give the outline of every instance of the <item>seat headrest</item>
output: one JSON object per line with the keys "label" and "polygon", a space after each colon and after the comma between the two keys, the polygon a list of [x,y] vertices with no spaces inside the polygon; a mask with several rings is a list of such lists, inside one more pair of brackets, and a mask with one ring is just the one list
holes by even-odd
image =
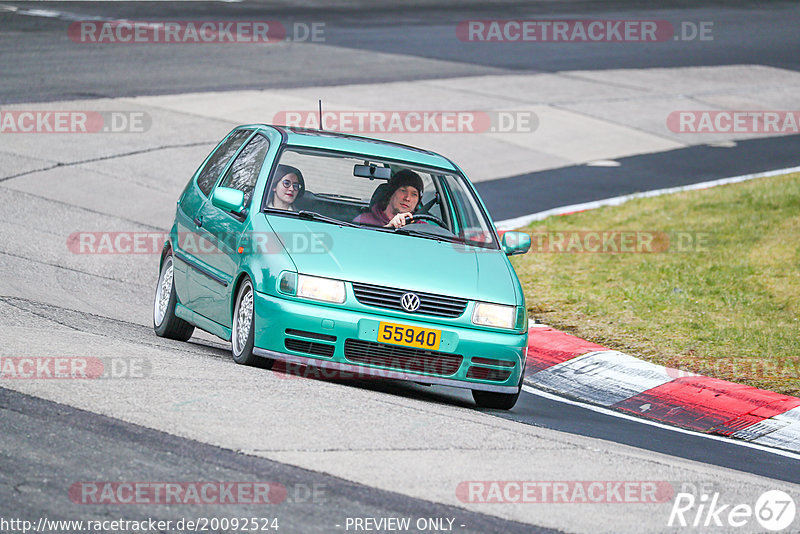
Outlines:
{"label": "seat headrest", "polygon": [[370,209],[371,209],[378,203],[386,199],[387,194],[389,189],[389,183],[382,183],[376,188],[371,197],[369,205]]}

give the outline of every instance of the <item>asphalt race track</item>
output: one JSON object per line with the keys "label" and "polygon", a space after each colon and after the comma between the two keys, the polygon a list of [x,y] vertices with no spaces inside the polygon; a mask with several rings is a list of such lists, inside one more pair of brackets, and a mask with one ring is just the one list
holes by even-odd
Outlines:
{"label": "asphalt race track", "polygon": [[[526,390],[511,413],[476,409],[467,391],[394,382],[309,379],[234,364],[226,342],[198,331],[187,344],[157,338],[152,331],[152,296],[157,276],[156,254],[78,254],[68,244],[74,232],[163,232],[171,223],[178,194],[209,149],[235,124],[263,120],[276,110],[306,108],[321,92],[334,108],[352,109],[361,99],[376,109],[433,109],[451,100],[464,108],[496,98],[495,109],[536,110],[545,137],[550,116],[563,118],[563,130],[533,146],[521,137],[420,135],[399,138],[447,154],[480,177],[475,181],[495,220],[626,194],[800,165],[800,134],[691,138],[664,131],[663,110],[702,109],[715,105],[751,109],[759,102],[796,110],[800,48],[796,27],[800,9],[795,2],[540,2],[354,1],[322,2],[0,2],[0,110],[142,110],[153,122],[146,132],[83,134],[0,134],[0,357],[78,356],[102,358],[117,374],[93,381],[0,379],[0,532],[22,532],[22,519],[46,532],[86,532],[76,525],[52,525],[49,520],[170,520],[173,524],[143,531],[190,532],[185,521],[206,522],[207,531],[352,532],[728,532],[695,507],[684,515],[690,524],[682,527],[672,512],[679,492],[704,502],[756,507],[765,491],[782,490],[800,504],[800,463],[797,455],[675,431],[599,413]],[[558,18],[615,19],[713,22],[714,40],[652,43],[539,43],[534,48],[512,43],[466,43],[455,38],[455,26],[466,20]],[[322,23],[325,40],[252,46],[237,44],[80,44],[69,39],[68,26],[78,20],[279,20],[289,29]],[[468,496],[464,488],[475,481],[520,481],[577,486],[628,484],[634,493],[617,499],[615,489],[593,503],[575,496],[560,501],[487,503]],[[135,503],[92,501],[96,488],[169,484],[239,484],[252,492],[228,502],[168,503],[152,498]],[[552,96],[527,95],[529,78],[549,85]],[[667,490],[648,500],[634,495],[643,483]],[[253,486],[273,488],[271,503],[251,499]],[[753,517],[735,532],[762,532],[765,527]],[[574,157],[555,145],[576,136]],[[98,532],[136,532],[109,523]],[[248,518],[248,529],[232,527],[232,518]],[[782,531],[800,532],[800,517]],[[594,160],[611,160],[612,166],[589,165]]]}

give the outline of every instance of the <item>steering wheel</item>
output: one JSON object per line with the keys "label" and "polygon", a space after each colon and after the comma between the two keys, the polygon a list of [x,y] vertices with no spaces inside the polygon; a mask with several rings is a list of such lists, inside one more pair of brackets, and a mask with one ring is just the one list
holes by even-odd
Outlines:
{"label": "steering wheel", "polygon": [[408,220],[409,222],[414,221],[429,221],[434,223],[438,225],[444,229],[448,229],[445,223],[440,219],[435,216],[427,214],[414,214],[411,219]]}

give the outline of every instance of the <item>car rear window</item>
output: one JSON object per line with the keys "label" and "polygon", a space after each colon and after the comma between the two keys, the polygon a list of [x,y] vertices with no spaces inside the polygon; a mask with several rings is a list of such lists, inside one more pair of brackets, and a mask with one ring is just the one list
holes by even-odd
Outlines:
{"label": "car rear window", "polygon": [[221,173],[231,158],[238,150],[244,141],[252,134],[252,130],[237,130],[228,136],[217,148],[208,160],[197,178],[197,184],[204,195],[208,196]]}

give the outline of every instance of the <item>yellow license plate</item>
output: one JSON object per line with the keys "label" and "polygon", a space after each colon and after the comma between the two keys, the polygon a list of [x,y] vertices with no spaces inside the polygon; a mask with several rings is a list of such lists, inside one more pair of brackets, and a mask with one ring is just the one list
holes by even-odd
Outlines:
{"label": "yellow license plate", "polygon": [[441,330],[436,330],[417,327],[413,327],[392,323],[380,322],[378,337],[378,341],[392,344],[431,350],[438,350],[441,338]]}

